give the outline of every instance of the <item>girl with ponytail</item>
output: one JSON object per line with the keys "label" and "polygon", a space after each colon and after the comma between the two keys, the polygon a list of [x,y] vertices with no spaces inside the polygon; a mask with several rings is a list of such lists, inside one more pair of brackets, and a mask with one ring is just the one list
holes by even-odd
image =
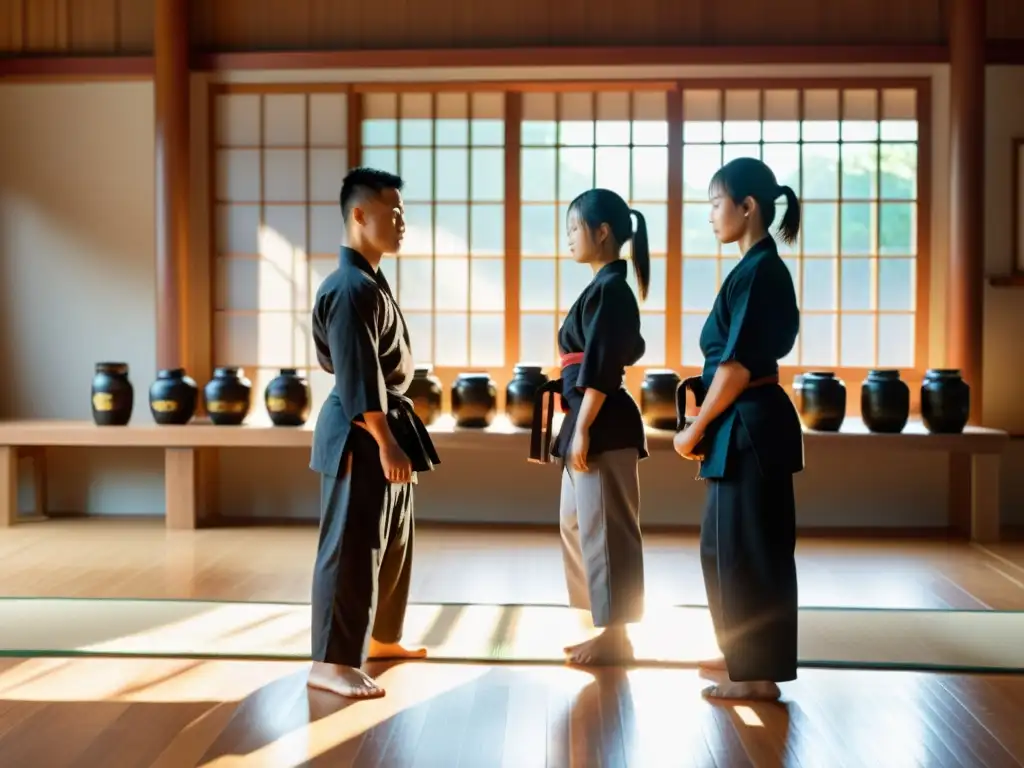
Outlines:
{"label": "girl with ponytail", "polygon": [[[567,234],[574,261],[591,266],[594,276],[570,309],[558,333],[561,377],[547,385],[538,396],[531,447],[531,461],[547,462],[554,391],[560,393],[566,414],[551,454],[563,460],[560,506],[561,540],[570,605],[590,610],[594,625],[604,630],[592,640],[564,649],[570,660],[579,665],[627,662],[634,656],[625,627],[642,618],[644,598],[644,569],[639,514],[638,462],[648,456],[645,430],[639,408],[624,384],[625,368],[638,362],[645,352],[637,297],[627,282],[627,265],[620,252],[629,241],[639,297],[643,301],[648,293],[651,269],[646,220],[616,193],[606,189],[590,189],[573,200],[567,212]],[[547,401],[547,432],[541,418]]]}
{"label": "girl with ponytail", "polygon": [[707,480],[707,501],[701,527],[700,556],[714,629],[724,658],[706,662],[703,666],[726,670],[729,681],[705,689],[705,697],[721,699],[777,699],[780,694],[778,683],[795,679],[797,668],[797,583],[794,553],[796,522],[793,475],[803,469],[803,435],[796,409],[778,382],[779,362],[793,350],[801,319],[793,281],[769,231],[776,218],[776,201],[784,197],[787,205],[776,231],[783,241],[793,244],[800,230],[800,203],[791,187],[779,184],[772,170],[758,159],[739,158],[723,166],[710,181],[711,226],[722,244],[737,243],[742,259],[723,282],[699,341],[705,360],[702,375],[691,380],[700,414],[674,440],[675,449],[682,457],[701,461],[698,476]]}

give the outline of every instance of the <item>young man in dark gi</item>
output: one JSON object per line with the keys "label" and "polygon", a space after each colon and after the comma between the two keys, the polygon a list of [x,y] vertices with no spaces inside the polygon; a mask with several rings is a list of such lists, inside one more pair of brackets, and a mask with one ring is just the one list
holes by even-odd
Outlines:
{"label": "young man in dark gi", "polygon": [[310,467],[321,475],[321,523],[312,592],[312,664],[308,685],[351,698],[376,698],[385,691],[360,668],[367,659],[424,657],[425,649],[406,649],[400,642],[409,592],[413,551],[413,494],[418,472],[430,470],[439,461],[429,436],[405,395],[415,370],[407,328],[390,286],[379,268],[384,253],[398,253],[405,229],[400,177],[374,169],[356,168],[344,178],[339,201],[348,239],[341,249],[339,267],[319,286],[313,308],[312,328],[319,364],[335,377],[335,385],[317,418]]}

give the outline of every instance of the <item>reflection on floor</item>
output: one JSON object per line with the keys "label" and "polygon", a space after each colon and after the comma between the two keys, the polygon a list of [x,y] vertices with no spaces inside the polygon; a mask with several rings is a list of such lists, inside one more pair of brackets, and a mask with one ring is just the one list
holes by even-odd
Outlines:
{"label": "reflection on floor", "polygon": [[[78,766],[183,768],[187,766],[462,766],[468,768],[550,766],[871,766],[961,765],[1000,768],[1024,763],[1024,676],[962,676],[900,672],[801,670],[799,681],[785,685],[783,705],[712,706],[698,696],[703,682],[694,671],[658,669],[583,671],[557,666],[415,663],[375,668],[389,692],[386,698],[352,705],[305,690],[303,662],[0,659],[0,766]],[[240,529],[166,533],[159,522],[86,521],[24,525],[0,533],[0,593],[10,596],[166,597],[241,600],[307,601],[316,529]],[[801,540],[799,551],[802,605],[1024,610],[1024,545],[1006,545],[988,550],[950,543]],[[419,534],[413,599],[420,602],[565,603],[557,534],[421,528]],[[694,537],[646,536],[649,599],[661,603],[704,603]]]}

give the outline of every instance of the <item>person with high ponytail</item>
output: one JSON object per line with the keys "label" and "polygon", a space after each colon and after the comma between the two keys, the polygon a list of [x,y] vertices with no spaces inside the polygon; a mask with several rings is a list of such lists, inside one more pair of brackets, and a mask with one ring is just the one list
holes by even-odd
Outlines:
{"label": "person with high ponytail", "polygon": [[729,679],[704,690],[705,698],[773,700],[781,695],[778,683],[797,678],[797,578],[795,561],[796,519],[793,476],[804,469],[803,434],[797,411],[779,382],[779,362],[793,350],[801,323],[794,283],[769,230],[776,218],[776,201],[783,197],[787,203],[776,233],[785,243],[795,243],[800,227],[800,202],[791,187],[780,185],[771,169],[757,158],[738,158],[723,166],[711,179],[709,190],[712,206],[710,221],[717,239],[724,244],[736,243],[742,257],[723,282],[699,339],[705,361],[701,376],[686,381],[694,391],[698,414],[674,439],[674,447],[682,457],[701,461],[698,476],[706,481],[708,490],[700,537],[700,556],[712,621],[723,658],[704,662],[701,666],[726,672]]}
{"label": "person with high ponytail", "polygon": [[[547,384],[537,396],[530,460],[546,464],[552,455],[562,459],[560,522],[563,556],[570,606],[590,611],[594,626],[604,630],[593,639],[564,648],[569,661],[583,665],[620,663],[634,658],[626,626],[643,618],[644,578],[642,538],[639,523],[640,502],[638,463],[649,455],[641,412],[624,384],[625,369],[638,362],[645,352],[638,301],[627,280],[627,265],[620,252],[628,240],[640,301],[647,297],[651,267],[645,218],[614,191],[598,188],[581,193],[567,210],[567,236],[574,261],[591,266],[594,276],[570,308],[558,334],[561,377]],[[554,393],[561,394],[565,416],[554,447],[550,447]]]}

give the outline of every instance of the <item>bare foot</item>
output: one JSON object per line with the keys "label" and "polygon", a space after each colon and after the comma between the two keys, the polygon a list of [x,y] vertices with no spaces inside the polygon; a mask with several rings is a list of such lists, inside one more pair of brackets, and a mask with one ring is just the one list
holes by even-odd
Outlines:
{"label": "bare foot", "polygon": [[402,659],[423,658],[427,656],[427,652],[425,648],[420,648],[410,649],[406,648],[399,643],[384,643],[371,639],[368,654],[368,658],[377,660],[384,659]]}
{"label": "bare foot", "polygon": [[314,662],[310,670],[307,683],[308,687],[333,693],[347,698],[358,699],[370,699],[385,696],[385,690],[379,686],[367,675],[359,669],[342,665]]}
{"label": "bare foot", "polygon": [[752,682],[727,682],[707,687],[702,692],[702,696],[706,699],[766,701],[777,701],[781,695],[781,691],[775,683],[767,681],[756,681]]}
{"label": "bare foot", "polygon": [[709,659],[698,661],[697,665],[699,669],[714,670],[726,670],[726,664],[724,658],[715,658],[713,659]]}
{"label": "bare foot", "polygon": [[575,645],[569,646],[564,649],[570,663],[581,665],[602,665],[624,663],[634,660],[632,645],[624,628],[609,628],[596,637],[584,642]]}

